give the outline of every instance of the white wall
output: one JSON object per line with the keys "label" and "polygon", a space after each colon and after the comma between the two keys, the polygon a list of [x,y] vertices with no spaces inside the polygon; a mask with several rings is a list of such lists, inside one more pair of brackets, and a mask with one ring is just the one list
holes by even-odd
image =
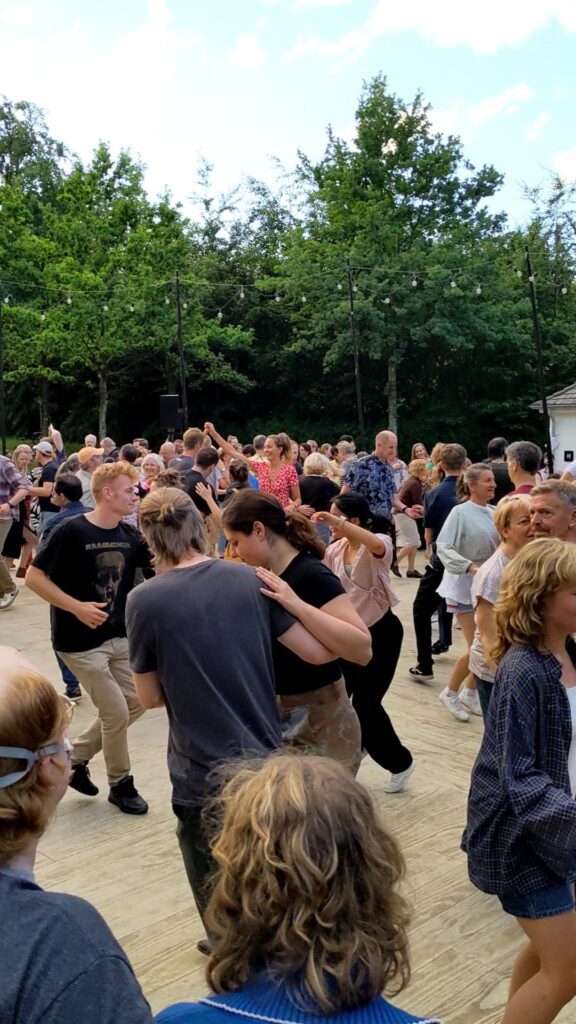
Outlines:
{"label": "white wall", "polygon": [[565,458],[565,452],[573,452],[574,459],[576,459],[576,409],[553,409],[551,413],[551,434],[557,441],[553,450],[554,464],[555,471],[561,472],[570,460]]}

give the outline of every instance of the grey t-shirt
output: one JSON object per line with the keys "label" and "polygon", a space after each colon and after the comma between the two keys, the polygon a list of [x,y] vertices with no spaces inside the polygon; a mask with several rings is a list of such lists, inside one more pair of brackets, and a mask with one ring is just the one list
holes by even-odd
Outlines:
{"label": "grey t-shirt", "polygon": [[132,671],[137,673],[158,672],[169,720],[168,763],[175,804],[198,806],[204,801],[207,774],[221,761],[242,755],[265,755],[281,745],[280,719],[276,700],[271,640],[285,634],[296,621],[290,614],[260,593],[261,584],[251,567],[211,558],[194,566],[170,570],[140,585],[130,594],[125,613]]}
{"label": "grey t-shirt", "polygon": [[152,1014],[126,957],[99,913],[88,903],[74,896],[44,891],[31,879],[18,872],[0,869],[0,1021],[4,1024],[154,1024]]}
{"label": "grey t-shirt", "polygon": [[[471,593],[474,610],[480,597],[492,605],[496,603],[499,593],[501,577],[510,559],[499,548],[491,556],[479,569],[474,576]],[[478,627],[476,627],[473,641],[470,652],[469,667],[476,677],[488,682],[494,682],[494,673],[488,666],[485,656]]]}

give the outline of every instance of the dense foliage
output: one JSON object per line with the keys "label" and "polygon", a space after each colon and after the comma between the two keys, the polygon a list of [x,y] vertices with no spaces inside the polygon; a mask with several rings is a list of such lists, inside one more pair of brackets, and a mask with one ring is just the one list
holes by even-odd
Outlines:
{"label": "dense foliage", "polygon": [[[212,195],[209,166],[200,166],[195,218],[187,218],[168,193],[152,202],[145,190],[143,168],[125,151],[115,158],[101,142],[86,166],[51,137],[41,112],[28,102],[0,102],[0,292],[9,434],[30,436],[52,420],[69,436],[80,437],[89,429],[123,439],[142,433],[159,441],[158,396],[179,391],[180,369],[176,280],[179,276],[181,332],[191,424],[210,418],[245,438],[257,431],[282,428],[299,438],[334,439],[344,431],[360,436],[356,384],[360,385],[367,438],[384,425],[397,426],[403,452],[412,441],[461,440],[478,455],[490,435],[544,437],[542,418],[528,408],[539,396],[525,256],[527,245],[535,268],[548,392],[576,380],[576,345],[573,340],[576,258],[575,188],[555,178],[532,194],[533,218],[523,231],[511,231],[497,205],[502,176],[491,166],[475,168],[465,159],[460,140],[433,133],[423,95],[404,104],[379,76],[365,85],[357,109],[355,139],[347,143],[328,129],[325,153],[317,164],[301,153],[297,169],[275,191],[252,179],[227,198]],[[358,372],[356,378],[351,326],[355,327]]]}

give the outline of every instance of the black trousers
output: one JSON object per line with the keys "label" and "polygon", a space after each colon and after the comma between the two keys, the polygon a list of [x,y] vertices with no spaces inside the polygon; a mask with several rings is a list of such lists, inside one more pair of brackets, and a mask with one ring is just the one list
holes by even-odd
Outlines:
{"label": "black trousers", "polygon": [[209,838],[202,819],[203,811],[203,806],[188,806],[173,804],[173,811],[178,819],[177,836],[184,865],[200,917],[204,922],[204,917],[210,896],[212,878],[216,868],[216,864],[211,854]]}
{"label": "black trousers", "polygon": [[424,575],[420,581],[416,596],[413,603],[413,619],[416,638],[418,664],[421,670],[426,673],[432,673],[433,669],[432,652],[432,628],[431,621],[433,613],[438,610],[440,630],[440,639],[449,647],[451,640],[451,631],[452,615],[446,611],[446,605],[442,598],[437,594],[437,590],[442,580],[444,572],[444,568],[438,557],[434,556],[426,567]]}
{"label": "black trousers", "polygon": [[360,722],[363,746],[374,760],[384,768],[395,774],[405,771],[414,760],[409,750],[403,746],[395,731],[392,723],[382,704],[382,700],[390,686],[396,669],[403,637],[403,625],[390,609],[371,629],[373,657],[367,666],[361,666],[345,661],[341,661],[347,689]]}

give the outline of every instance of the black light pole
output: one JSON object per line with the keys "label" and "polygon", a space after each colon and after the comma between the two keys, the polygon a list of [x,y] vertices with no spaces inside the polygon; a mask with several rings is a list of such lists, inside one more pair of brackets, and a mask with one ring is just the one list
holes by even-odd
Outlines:
{"label": "black light pole", "polygon": [[353,274],[348,257],[346,263],[346,269],[348,281],[349,301],[349,310],[351,329],[352,348],[353,348],[356,396],[358,419],[362,449],[365,447],[365,430],[359,359],[359,354],[356,330],[354,299]]}
{"label": "black light pole", "polygon": [[5,391],[4,368],[4,350],[2,314],[3,315],[4,296],[0,288],[0,436],[3,456],[7,454],[6,433],[6,410]]}
{"label": "black light pole", "polygon": [[177,273],[175,282],[177,315],[177,336],[180,364],[180,379],[182,410],[183,424],[182,430],[185,430],[189,426],[188,419],[187,384],[185,356],[183,342],[182,317],[180,291],[180,279]]}
{"label": "black light pole", "polygon": [[530,257],[528,246],[525,246],[525,254],[529,285],[533,328],[533,335],[536,349],[540,394],[546,428],[546,446],[548,453],[549,472],[553,473],[553,460],[552,439],[550,433],[550,424],[544,375],[541,334],[538,313],[534,274]]}

